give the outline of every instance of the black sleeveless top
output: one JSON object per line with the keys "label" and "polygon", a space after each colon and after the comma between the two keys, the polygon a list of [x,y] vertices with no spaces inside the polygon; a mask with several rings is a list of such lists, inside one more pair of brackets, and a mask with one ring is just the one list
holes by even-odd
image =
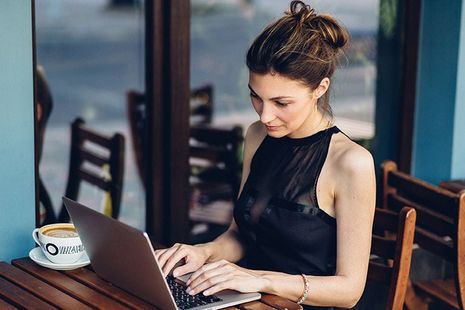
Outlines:
{"label": "black sleeveless top", "polygon": [[[326,158],[332,135],[339,132],[338,127],[332,127],[304,138],[293,139],[288,137],[276,138],[266,136],[251,160],[250,172],[241,194],[236,203],[234,210],[234,217],[239,229],[240,236],[245,246],[244,264],[247,268],[282,272],[292,274],[302,274],[320,276],[334,275],[336,264],[336,220],[319,208],[316,193],[317,181]],[[305,306],[304,309],[333,309],[327,308]]]}

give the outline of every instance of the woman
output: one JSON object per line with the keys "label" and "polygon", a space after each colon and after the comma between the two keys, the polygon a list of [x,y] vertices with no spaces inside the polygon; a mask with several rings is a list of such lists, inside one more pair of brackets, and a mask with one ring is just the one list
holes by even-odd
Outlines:
{"label": "woman", "polygon": [[[302,304],[307,309],[338,307],[350,308],[356,304],[363,292],[367,274],[375,200],[375,182],[373,161],[369,152],[352,141],[333,125],[332,113],[328,103],[330,83],[341,50],[348,40],[348,33],[330,16],[317,14],[301,1],[292,1],[289,12],[264,30],[254,41],[247,54],[247,65],[250,71],[249,84],[252,105],[261,119],[248,128],[245,140],[244,161],[241,189],[234,211],[234,218],[228,231],[212,242],[193,246],[181,244],[156,252],[157,258],[165,274],[172,270],[176,263],[183,261],[183,265],[173,269],[174,277],[194,271],[187,284],[189,293],[210,295],[224,289],[232,289],[243,292],[261,292],[279,295]],[[236,264],[239,260],[244,263],[240,267]]]}

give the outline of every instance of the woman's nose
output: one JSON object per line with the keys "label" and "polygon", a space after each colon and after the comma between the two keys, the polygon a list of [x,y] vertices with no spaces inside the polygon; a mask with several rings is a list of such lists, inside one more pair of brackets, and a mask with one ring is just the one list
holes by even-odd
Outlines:
{"label": "woman's nose", "polygon": [[266,124],[274,120],[275,116],[274,117],[273,109],[271,105],[264,102],[262,105],[262,107],[260,115],[260,121],[265,124]]}

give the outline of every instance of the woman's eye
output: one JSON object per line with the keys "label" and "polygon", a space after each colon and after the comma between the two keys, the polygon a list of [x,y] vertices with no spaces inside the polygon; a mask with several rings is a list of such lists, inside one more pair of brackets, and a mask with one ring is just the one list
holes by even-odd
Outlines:
{"label": "woman's eye", "polygon": [[261,102],[261,100],[259,96],[255,94],[251,93],[250,94],[251,100],[257,102]]}
{"label": "woman's eye", "polygon": [[279,101],[274,102],[280,107],[285,107],[289,104],[287,103],[281,102]]}

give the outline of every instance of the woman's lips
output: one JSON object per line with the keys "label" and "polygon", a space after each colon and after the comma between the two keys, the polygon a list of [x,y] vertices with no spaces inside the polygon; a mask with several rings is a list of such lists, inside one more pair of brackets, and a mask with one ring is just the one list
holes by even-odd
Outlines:
{"label": "woman's lips", "polygon": [[275,131],[279,130],[280,126],[270,126],[266,125],[267,130],[270,131]]}

